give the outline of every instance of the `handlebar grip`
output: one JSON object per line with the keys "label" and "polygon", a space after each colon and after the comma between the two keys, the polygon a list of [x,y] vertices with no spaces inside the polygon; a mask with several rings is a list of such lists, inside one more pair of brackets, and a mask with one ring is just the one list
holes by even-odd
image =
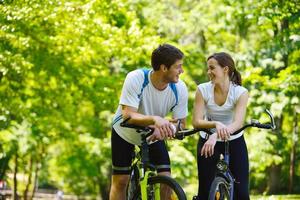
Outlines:
{"label": "handlebar grip", "polygon": [[266,124],[254,123],[256,124],[252,124],[256,127],[266,129],[272,129],[272,125],[270,124]]}
{"label": "handlebar grip", "polygon": [[184,135],[182,134],[176,134],[174,138],[179,140],[183,140],[184,139]]}

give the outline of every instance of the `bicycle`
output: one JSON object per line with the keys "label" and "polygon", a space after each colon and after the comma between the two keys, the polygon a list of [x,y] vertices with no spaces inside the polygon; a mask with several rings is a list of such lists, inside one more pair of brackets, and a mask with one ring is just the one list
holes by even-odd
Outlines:
{"label": "bicycle", "polygon": [[[216,167],[217,169],[215,177],[210,187],[209,196],[208,200],[232,200],[233,198],[234,186],[235,180],[229,169],[229,162],[230,158],[229,149],[229,141],[225,141],[225,151],[224,155],[220,154],[220,159],[217,163]],[[272,114],[269,110],[266,110],[271,122],[272,123],[262,124],[257,120],[251,120],[251,123],[245,125],[241,128],[234,132],[232,135],[236,135],[247,128],[251,127],[255,127],[265,129],[270,129],[275,130],[276,128],[274,121],[274,118]],[[213,133],[209,129],[205,129],[201,128],[202,129],[196,129],[180,131],[176,134],[175,138],[182,140],[187,136],[192,135],[200,131],[206,132],[205,140]],[[194,196],[193,199],[198,199],[197,196]]]}
{"label": "bicycle", "polygon": [[[216,174],[214,179],[211,185],[209,193],[209,200],[233,200],[234,186],[235,180],[229,168],[230,155],[229,152],[229,141],[225,141],[225,148],[224,155],[220,154],[220,158],[216,165]],[[251,120],[251,123],[245,125],[233,133],[232,135],[236,135],[245,129],[249,127],[255,127],[265,129],[270,129],[275,130],[276,128],[273,117],[272,113],[267,109],[266,112],[270,118],[271,122],[272,123],[262,124],[257,120]],[[189,130],[178,132],[176,139],[182,139],[187,136],[191,135],[199,131],[203,131],[207,133],[206,139],[213,133],[208,129],[192,129],[194,130]],[[198,199],[195,195],[193,199]]]}
{"label": "bicycle", "polygon": [[[209,195],[209,200],[222,199],[220,200],[227,199],[232,200],[233,198],[234,186],[235,180],[230,171],[229,166],[230,157],[229,150],[229,141],[225,141],[225,148],[224,157],[221,153],[220,158],[216,166],[217,168],[216,175],[211,185]],[[245,125],[241,128],[233,133],[232,135],[238,134],[239,133],[245,129],[249,127],[255,127],[263,129],[270,129],[275,130],[276,128],[274,121],[274,119],[272,113],[268,110],[266,110],[266,112],[270,118],[271,122],[271,123],[266,124],[262,124],[257,120],[251,120],[251,123]]]}
{"label": "bicycle", "polygon": [[[122,127],[133,128],[139,133],[141,133],[141,137],[142,141],[141,145],[136,150],[133,161],[131,166],[131,170],[129,182],[127,187],[126,196],[126,200],[158,200],[162,199],[181,200],[186,200],[186,196],[185,193],[179,184],[174,179],[170,177],[157,174],[154,166],[150,163],[149,156],[149,149],[147,139],[154,131],[154,129],[149,127],[144,127],[126,123],[130,119],[125,119],[121,124]],[[163,187],[163,190],[160,188]]]}

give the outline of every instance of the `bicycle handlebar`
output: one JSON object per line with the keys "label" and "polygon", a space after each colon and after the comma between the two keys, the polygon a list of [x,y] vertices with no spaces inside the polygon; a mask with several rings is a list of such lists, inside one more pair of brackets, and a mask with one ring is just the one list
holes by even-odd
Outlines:
{"label": "bicycle handlebar", "polygon": [[[265,109],[266,112],[270,118],[271,123],[262,124],[257,120],[251,120],[251,123],[249,124],[244,125],[244,126],[237,130],[233,133],[230,135],[235,135],[239,133],[245,129],[249,127],[255,127],[263,129],[270,129],[275,130],[276,128],[276,126],[274,122],[274,118],[272,114],[269,110]],[[206,134],[205,139],[208,139],[209,135],[213,134],[212,133],[209,129],[199,128],[194,129],[188,130],[178,131],[176,134],[175,138],[178,139],[182,140],[185,137],[201,131],[208,133]]]}
{"label": "bicycle handlebar", "polygon": [[[230,135],[235,135],[239,133],[245,129],[249,127],[255,127],[263,129],[270,129],[275,130],[276,128],[276,126],[274,122],[274,118],[272,114],[268,109],[265,110],[269,117],[270,117],[271,123],[262,124],[257,120],[251,120],[251,123],[245,125]],[[176,130],[178,131],[175,134],[175,138],[181,140],[188,136],[192,135],[200,131],[207,133],[205,137],[205,139],[208,139],[209,135],[213,134],[209,129],[203,128],[197,128],[195,129]],[[126,123],[128,122],[130,118],[128,118],[121,122],[120,126],[129,128],[133,128],[137,130],[137,132],[146,132],[145,137],[147,137],[151,135],[154,131],[154,128],[146,126],[142,126]],[[178,127],[180,127],[179,124]]]}
{"label": "bicycle handlebar", "polygon": [[[121,127],[132,128],[136,129],[138,133],[143,132],[147,133],[144,135],[147,137],[151,135],[154,131],[154,128],[147,126],[141,126],[133,124],[126,123],[130,120],[130,117],[121,122],[120,125]],[[203,131],[209,134],[213,134],[212,133],[209,129],[199,128],[201,129],[191,129],[179,130],[180,124],[179,122],[177,129],[177,131],[175,134],[175,138],[178,139],[182,140],[185,137],[196,133],[200,131]]]}
{"label": "bicycle handlebar", "polygon": [[[274,118],[271,112],[267,109],[266,108],[266,112],[270,118],[271,123],[263,124],[262,124],[257,120],[251,120],[251,123],[249,124],[244,125],[243,127],[237,130],[233,133],[230,135],[235,135],[239,133],[245,129],[249,127],[255,127],[265,129],[270,129],[275,130],[276,128],[276,126],[274,122]],[[206,132],[207,134],[204,139],[208,139],[209,135],[213,134],[212,133],[209,129],[201,128],[197,128],[195,129],[179,131],[175,134],[175,138],[178,139],[182,140],[185,136],[187,136],[191,135],[200,131]]]}

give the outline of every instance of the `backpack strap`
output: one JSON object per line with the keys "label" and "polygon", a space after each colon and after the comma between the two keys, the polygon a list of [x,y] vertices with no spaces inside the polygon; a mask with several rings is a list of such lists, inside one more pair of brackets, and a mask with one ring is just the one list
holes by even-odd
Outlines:
{"label": "backpack strap", "polygon": [[140,69],[143,71],[144,75],[144,80],[141,90],[139,95],[138,93],[138,97],[140,100],[143,91],[146,86],[148,85],[149,81],[148,75],[150,71],[149,69]]}
{"label": "backpack strap", "polygon": [[[138,98],[140,99],[144,89],[149,83],[149,74],[150,70],[148,69],[141,69],[143,72],[144,76],[144,80],[141,90],[139,95],[138,93]],[[169,83],[169,86],[172,90],[175,96],[175,105],[172,106],[171,111],[173,111],[174,107],[178,105],[178,96],[177,89],[175,83]]]}
{"label": "backpack strap", "polygon": [[169,83],[169,85],[173,92],[175,96],[175,101],[176,99],[175,104],[174,106],[172,106],[171,111],[173,111],[174,107],[178,105],[178,96],[177,89],[175,83]]}

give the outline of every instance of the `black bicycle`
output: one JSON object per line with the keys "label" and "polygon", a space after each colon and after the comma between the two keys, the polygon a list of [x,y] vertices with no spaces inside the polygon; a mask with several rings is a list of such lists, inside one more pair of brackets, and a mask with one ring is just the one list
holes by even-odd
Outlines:
{"label": "black bicycle", "polygon": [[[224,155],[221,154],[216,166],[216,174],[214,179],[211,185],[209,193],[209,200],[232,200],[233,198],[234,186],[235,180],[229,168],[230,155],[229,150],[229,141],[225,141],[225,151]],[[275,130],[276,126],[275,127],[274,119],[272,113],[267,109],[266,112],[270,118],[270,123],[263,124],[256,120],[251,120],[251,123],[245,125],[241,128],[234,132],[232,135],[236,135],[245,129],[249,127],[255,127],[263,129],[270,129]],[[187,136],[191,135],[200,131],[206,132],[206,139],[213,133],[208,129],[194,129],[192,130],[181,131],[176,134],[176,139],[182,139]],[[197,199],[196,195],[194,198]]]}
{"label": "black bicycle", "polygon": [[[220,158],[216,166],[217,168],[216,175],[211,185],[209,195],[209,200],[222,200],[224,199],[231,200],[233,199],[234,187],[235,180],[230,171],[229,166],[230,157],[229,148],[229,141],[225,141],[225,148],[224,157],[221,153]],[[251,123],[244,126],[232,134],[233,135],[240,133],[240,132],[249,127],[255,127],[263,129],[270,129],[275,130],[276,126],[275,127],[274,119],[272,113],[268,110],[266,110],[266,112],[269,116],[271,122],[266,124],[262,124],[257,120],[251,120]]]}
{"label": "black bicycle", "polygon": [[149,149],[147,141],[147,137],[148,137],[153,133],[154,129],[149,127],[143,127],[127,123],[128,119],[121,123],[122,127],[132,128],[136,129],[137,132],[141,133],[141,137],[142,141],[141,146],[137,147],[135,152],[134,159],[131,166],[131,170],[129,182],[127,187],[126,196],[126,200],[158,200],[162,199],[173,200],[186,200],[186,196],[185,193],[179,184],[172,178],[167,176],[159,175],[156,172],[155,166],[152,165],[149,160]]}

